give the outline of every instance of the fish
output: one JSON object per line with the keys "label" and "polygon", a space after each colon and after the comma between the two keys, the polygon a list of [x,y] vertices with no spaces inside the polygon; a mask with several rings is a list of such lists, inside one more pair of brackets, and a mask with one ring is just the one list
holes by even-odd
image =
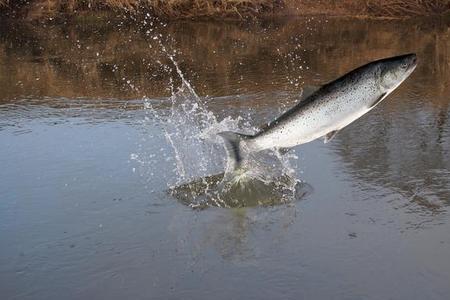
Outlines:
{"label": "fish", "polygon": [[328,143],[345,127],[373,109],[411,75],[417,65],[417,54],[411,53],[403,55],[373,61],[355,69],[335,80],[324,85],[278,117],[261,128],[256,134],[250,135],[229,131],[224,131],[217,134],[223,139],[228,158],[227,163],[227,170],[237,170],[250,155],[268,149],[285,150],[324,137],[324,142]]}

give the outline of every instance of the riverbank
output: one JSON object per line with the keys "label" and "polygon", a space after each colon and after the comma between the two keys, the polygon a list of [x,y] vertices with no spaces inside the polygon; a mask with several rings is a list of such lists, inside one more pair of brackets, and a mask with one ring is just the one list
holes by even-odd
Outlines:
{"label": "riverbank", "polygon": [[135,16],[147,15],[167,19],[194,18],[233,18],[237,19],[256,18],[275,16],[301,16],[318,14],[332,16],[352,16],[374,18],[404,18],[422,16],[450,14],[450,0],[331,0],[327,1],[315,0],[180,0],[69,0],[36,0],[26,1],[0,0],[0,10],[2,17],[32,21],[44,21],[58,19],[62,20],[69,19],[88,13],[100,14],[106,12],[118,15]]}

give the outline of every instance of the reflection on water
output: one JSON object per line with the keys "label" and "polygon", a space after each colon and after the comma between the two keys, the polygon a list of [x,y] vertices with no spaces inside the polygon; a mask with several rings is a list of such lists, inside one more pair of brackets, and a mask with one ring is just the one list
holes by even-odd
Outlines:
{"label": "reflection on water", "polygon": [[[411,200],[411,209],[421,211],[421,210],[442,211],[442,207],[450,204],[450,179],[449,174],[450,166],[449,162],[450,140],[448,133],[448,126],[442,127],[437,125],[441,117],[442,112],[426,103],[404,103],[403,107],[399,107],[405,114],[376,112],[366,117],[366,121],[352,127],[352,130],[344,131],[340,137],[332,147],[344,162],[350,173],[357,179],[362,180],[370,184],[380,185],[396,190]],[[420,204],[421,208],[413,207]],[[448,109],[445,114],[448,119]]]}
{"label": "reflection on water", "polygon": [[[421,82],[408,81],[409,91],[419,97],[428,96],[435,105],[444,103],[449,91],[447,81],[449,74],[448,25],[442,21],[405,21],[327,20],[298,20],[257,25],[210,23],[173,23],[158,29],[113,26],[95,27],[87,26],[53,27],[19,26],[3,27],[0,31],[0,82],[3,92],[0,98],[6,101],[28,95],[39,97],[94,98],[139,98],[145,95],[154,98],[170,95],[167,82],[169,75],[163,68],[171,63],[166,54],[161,51],[157,37],[163,40],[167,47],[176,49],[181,69],[185,72],[199,95],[217,96],[298,90],[297,84],[317,85],[332,80],[355,67],[381,57],[388,57],[399,53],[418,52],[421,66],[415,71],[416,78],[421,78]],[[257,104],[252,101],[248,105]]]}
{"label": "reflection on water", "polygon": [[[263,22],[256,24],[214,22],[159,24],[155,27],[111,24],[51,26],[0,24],[0,224],[0,293],[8,298],[31,299],[59,298],[71,291],[70,299],[99,297],[117,299],[166,298],[228,299],[239,293],[243,298],[262,299],[334,298],[365,299],[445,298],[449,292],[450,266],[448,262],[450,220],[447,213],[450,202],[449,128],[450,62],[450,33],[448,20],[375,21],[313,18]],[[283,193],[265,185],[216,197],[222,175],[210,176],[223,171],[225,155],[221,145],[205,147],[202,138],[215,132],[203,132],[201,126],[213,120],[217,130],[233,126],[245,132],[271,120],[300,98],[300,94],[369,61],[408,52],[417,52],[420,64],[412,76],[380,106],[338,134],[330,144],[315,142],[294,149],[293,179],[300,179],[294,199],[307,199],[284,205]],[[178,74],[174,61],[194,89],[188,94],[177,93],[187,87]],[[215,207],[197,212],[179,203],[195,206],[241,207],[227,210]],[[182,157],[185,176],[180,176],[178,158]],[[183,156],[174,153],[174,149],[184,149]],[[175,53],[173,63],[166,53]],[[214,152],[214,159],[202,159]],[[174,113],[184,114],[187,118],[178,118]]]}

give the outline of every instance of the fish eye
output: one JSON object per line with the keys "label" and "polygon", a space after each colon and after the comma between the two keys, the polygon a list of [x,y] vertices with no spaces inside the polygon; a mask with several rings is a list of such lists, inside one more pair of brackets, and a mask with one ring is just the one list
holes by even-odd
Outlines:
{"label": "fish eye", "polygon": [[401,65],[401,68],[406,69],[408,66],[409,65],[405,62],[404,61]]}

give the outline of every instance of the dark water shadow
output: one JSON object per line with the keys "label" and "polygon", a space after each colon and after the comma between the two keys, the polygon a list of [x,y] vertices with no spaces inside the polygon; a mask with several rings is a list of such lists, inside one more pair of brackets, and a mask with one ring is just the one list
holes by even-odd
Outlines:
{"label": "dark water shadow", "polygon": [[197,209],[205,209],[209,207],[236,208],[263,206],[262,207],[281,205],[302,200],[313,192],[313,187],[308,183],[296,180],[293,184],[289,182],[293,178],[281,177],[277,181],[267,182],[253,178],[247,181],[230,184],[224,184],[224,173],[213,175],[197,179],[187,183],[179,185],[169,189],[167,192],[184,205]]}

